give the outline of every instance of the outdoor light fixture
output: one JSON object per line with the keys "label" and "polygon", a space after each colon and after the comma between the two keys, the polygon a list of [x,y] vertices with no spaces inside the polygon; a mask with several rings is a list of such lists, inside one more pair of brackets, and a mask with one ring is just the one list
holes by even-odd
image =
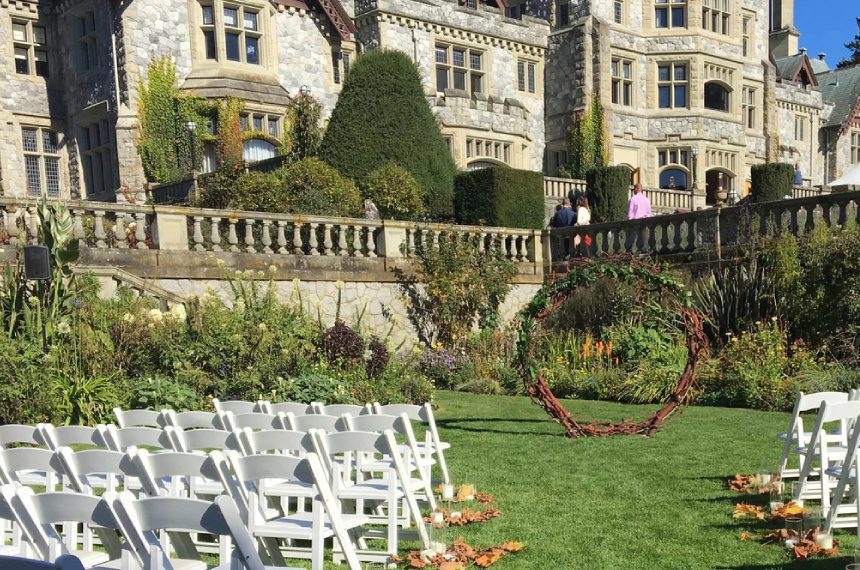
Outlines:
{"label": "outdoor light fixture", "polygon": [[691,189],[696,191],[697,187],[697,178],[696,174],[697,170],[697,160],[698,152],[696,147],[691,147],[690,153],[692,160],[692,184]]}

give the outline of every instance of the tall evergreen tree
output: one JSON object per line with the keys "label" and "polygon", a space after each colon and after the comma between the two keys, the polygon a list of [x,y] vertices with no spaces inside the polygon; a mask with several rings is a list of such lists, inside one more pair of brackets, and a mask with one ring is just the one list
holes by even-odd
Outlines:
{"label": "tall evergreen tree", "polygon": [[[852,41],[844,44],[852,53],[848,58],[844,59],[838,63],[837,68],[841,68],[848,67],[853,65],[860,64],[860,31],[859,31]],[[858,30],[860,30],[860,18],[856,18],[856,22],[858,26]]]}
{"label": "tall evergreen tree", "polygon": [[453,214],[453,193],[456,168],[436,119],[426,99],[417,67],[404,53],[397,51],[374,51],[362,54],[350,69],[319,150],[319,156],[347,176],[356,180],[362,180],[379,167],[389,162],[395,163],[409,171],[423,188],[428,211],[434,218],[451,218]]}

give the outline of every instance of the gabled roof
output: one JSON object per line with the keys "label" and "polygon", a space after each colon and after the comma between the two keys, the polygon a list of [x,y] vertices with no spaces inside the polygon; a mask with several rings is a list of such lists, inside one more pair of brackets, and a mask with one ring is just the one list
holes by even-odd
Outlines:
{"label": "gabled roof", "polygon": [[272,0],[276,5],[290,6],[305,9],[309,9],[313,5],[319,6],[326,15],[342,40],[351,41],[356,30],[352,19],[339,0]]}
{"label": "gabled roof", "polygon": [[816,76],[811,62],[806,53],[802,52],[795,55],[771,60],[777,70],[778,77],[784,80],[793,81],[803,81],[806,77],[806,82],[814,86],[817,86]]}
{"label": "gabled roof", "polygon": [[860,105],[860,65],[846,68],[833,70],[817,76],[821,92],[825,101],[833,104],[834,108],[825,126],[831,127],[836,126],[843,127],[854,115]]}

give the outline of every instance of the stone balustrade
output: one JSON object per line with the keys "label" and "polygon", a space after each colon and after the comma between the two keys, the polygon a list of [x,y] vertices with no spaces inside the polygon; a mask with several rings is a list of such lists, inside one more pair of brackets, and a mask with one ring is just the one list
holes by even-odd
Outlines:
{"label": "stone balustrade", "polygon": [[562,199],[576,193],[582,193],[586,191],[586,184],[585,180],[572,179],[555,177],[544,177],[544,194],[546,199]]}
{"label": "stone balustrade", "polygon": [[722,256],[724,251],[741,246],[756,236],[771,236],[781,231],[787,231],[794,235],[804,235],[823,223],[828,226],[843,225],[849,221],[860,222],[860,192],[845,192],[734,207],[714,208],[679,214],[663,215],[642,219],[553,229],[546,232],[546,249],[550,250],[552,262],[559,262],[570,256],[597,256],[611,254],[626,254],[655,256],[681,256],[697,254]]}

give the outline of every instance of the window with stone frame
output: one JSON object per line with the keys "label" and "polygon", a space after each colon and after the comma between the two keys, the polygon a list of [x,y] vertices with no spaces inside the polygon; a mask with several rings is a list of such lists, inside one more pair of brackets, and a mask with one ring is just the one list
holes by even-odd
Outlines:
{"label": "window with stone frame", "polygon": [[795,115],[795,140],[799,142],[805,141],[805,126],[807,121],[807,117],[800,115]]}
{"label": "window with stone frame", "polygon": [[850,142],[850,158],[851,156],[850,164],[855,164],[860,163],[860,131],[856,132],[852,132]]}
{"label": "window with stone frame", "polygon": [[688,65],[685,61],[681,63],[667,63],[658,65],[658,108],[687,108],[688,104],[688,96],[689,82]]}
{"label": "window with stone frame", "polygon": [[229,61],[254,65],[263,65],[262,45],[263,41],[263,15],[260,8],[219,0],[200,3],[201,14],[200,29],[203,41],[203,48],[206,60]]}
{"label": "window with stone frame", "polygon": [[756,113],[757,103],[756,105],[757,90],[751,87],[744,87],[742,93],[743,120],[746,129],[752,130],[756,128]]}
{"label": "window with stone frame", "polygon": [[509,1],[509,5],[505,8],[505,16],[509,18],[518,20],[522,20],[523,16],[528,15],[528,3],[526,0],[522,0],[517,4],[511,4]]}
{"label": "window with stone frame", "polygon": [[98,39],[96,29],[96,17],[94,11],[88,11],[76,17],[77,34],[76,55],[76,68],[79,73],[86,73],[98,67]]}
{"label": "window with stone frame", "polygon": [[707,81],[704,86],[704,108],[724,112],[731,112],[731,96],[732,90],[722,83],[717,81]]}
{"label": "window with stone frame", "polygon": [[753,42],[754,20],[752,15],[744,15],[742,18],[742,55],[746,58],[753,57],[755,49]]}
{"label": "window with stone frame", "polygon": [[674,28],[685,28],[687,25],[687,4],[686,0],[655,0],[655,27],[667,29]]}
{"label": "window with stone frame", "polygon": [[625,18],[625,11],[624,0],[613,0],[613,19],[614,23],[619,24],[624,24]]}
{"label": "window with stone frame", "polygon": [[659,149],[657,153],[659,178],[659,186],[661,189],[684,190],[689,187],[691,152],[689,148],[668,148],[664,149]]}
{"label": "window with stone frame", "polygon": [[702,0],[702,23],[703,29],[722,35],[730,35],[730,23],[731,17],[730,4],[730,0]]}
{"label": "window with stone frame", "polygon": [[524,60],[517,60],[517,88],[519,92],[537,93],[537,63],[532,61]]}
{"label": "window with stone frame", "polygon": [[569,25],[570,21],[570,8],[568,0],[561,0],[557,8],[557,12],[556,25],[560,27]]}
{"label": "window with stone frame", "polygon": [[471,137],[467,137],[466,142],[466,155],[467,159],[471,159],[490,158],[506,164],[510,164],[511,158],[511,143],[506,141],[490,140]]}
{"label": "window with stone frame", "polygon": [[471,94],[484,93],[486,88],[484,84],[485,77],[484,58],[484,52],[479,50],[457,46],[436,43],[435,48],[436,78],[437,92],[443,92],[447,89],[451,88],[467,92]]}
{"label": "window with stone frame", "polygon": [[78,130],[78,144],[83,168],[85,188],[88,196],[116,190],[113,161],[113,148],[111,138],[111,129],[107,120],[101,119],[86,125],[79,125]]}
{"label": "window with stone frame", "polygon": [[611,63],[612,89],[612,103],[625,106],[633,106],[633,64],[632,60],[621,58],[612,58]]}
{"label": "window with stone frame", "polygon": [[50,128],[30,126],[21,126],[22,144],[27,185],[27,195],[36,197],[41,196],[43,193],[49,197],[60,197],[60,164],[58,134]]}
{"label": "window with stone frame", "polygon": [[351,53],[349,50],[337,49],[332,52],[332,58],[333,80],[336,85],[339,85],[343,83],[349,70],[351,62]]}
{"label": "window with stone frame", "polygon": [[248,112],[240,115],[240,130],[244,133],[260,133],[279,140],[281,132],[282,115],[260,112]]}
{"label": "window with stone frame", "polygon": [[12,35],[14,51],[15,70],[17,74],[26,75],[34,75],[42,77],[49,77],[47,42],[47,34],[45,26],[36,21],[12,19]]}

